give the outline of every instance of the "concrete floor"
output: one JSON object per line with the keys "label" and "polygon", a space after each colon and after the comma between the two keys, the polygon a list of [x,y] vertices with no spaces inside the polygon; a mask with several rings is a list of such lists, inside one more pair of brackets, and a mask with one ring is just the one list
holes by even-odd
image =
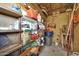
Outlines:
{"label": "concrete floor", "polygon": [[61,48],[54,46],[45,46],[41,52],[39,56],[67,56],[67,52],[65,51]]}

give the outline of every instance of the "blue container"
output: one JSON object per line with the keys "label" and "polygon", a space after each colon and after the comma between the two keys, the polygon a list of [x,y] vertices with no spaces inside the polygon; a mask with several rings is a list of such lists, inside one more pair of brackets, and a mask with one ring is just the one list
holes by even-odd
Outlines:
{"label": "blue container", "polygon": [[10,42],[7,36],[5,35],[0,35],[0,48],[2,48],[10,43]]}
{"label": "blue container", "polygon": [[45,32],[45,36],[49,37],[53,36],[53,32]]}

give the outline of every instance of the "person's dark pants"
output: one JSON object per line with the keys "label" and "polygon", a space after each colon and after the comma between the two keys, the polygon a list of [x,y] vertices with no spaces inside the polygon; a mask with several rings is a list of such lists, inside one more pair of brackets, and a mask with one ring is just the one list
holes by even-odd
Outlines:
{"label": "person's dark pants", "polygon": [[46,37],[48,36],[45,37],[46,43],[45,45],[49,46],[52,45],[52,37]]}

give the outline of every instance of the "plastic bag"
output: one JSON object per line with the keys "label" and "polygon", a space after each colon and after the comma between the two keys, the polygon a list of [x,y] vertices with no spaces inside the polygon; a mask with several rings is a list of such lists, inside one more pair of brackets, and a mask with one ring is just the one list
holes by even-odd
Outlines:
{"label": "plastic bag", "polygon": [[6,35],[0,35],[0,48],[2,48],[10,43],[10,41]]}
{"label": "plastic bag", "polygon": [[27,16],[32,18],[37,19],[37,13],[34,9],[30,8],[27,12]]}

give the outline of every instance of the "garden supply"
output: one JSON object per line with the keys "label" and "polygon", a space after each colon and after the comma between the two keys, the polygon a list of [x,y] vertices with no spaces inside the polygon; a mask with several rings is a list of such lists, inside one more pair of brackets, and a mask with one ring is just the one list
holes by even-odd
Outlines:
{"label": "garden supply", "polygon": [[39,35],[37,34],[32,34],[31,37],[32,40],[35,40],[39,38]]}
{"label": "garden supply", "polygon": [[37,16],[37,21],[41,23],[42,21],[41,15],[39,13]]}
{"label": "garden supply", "polygon": [[23,16],[27,16],[27,12],[21,8],[21,11]]}
{"label": "garden supply", "polygon": [[15,4],[14,3],[11,7],[11,9],[15,11],[20,14],[22,14],[22,13],[19,7]]}
{"label": "garden supply", "polygon": [[22,34],[23,45],[25,45],[30,39],[30,31],[25,30]]}
{"label": "garden supply", "polygon": [[24,56],[28,55],[29,51],[33,50],[31,49],[33,48],[30,48],[26,49],[22,54],[21,52],[20,56]]}
{"label": "garden supply", "polygon": [[45,28],[45,26],[41,23],[38,22],[39,28],[40,29],[44,30]]}
{"label": "garden supply", "polygon": [[44,39],[44,37],[41,37],[40,40],[40,46],[43,46],[45,42]]}
{"label": "garden supply", "polygon": [[32,31],[30,35],[31,35],[31,40],[37,40],[39,38],[38,31]]}
{"label": "garden supply", "polygon": [[39,54],[39,47],[34,47],[31,51],[31,53],[35,53],[33,54],[37,55]]}
{"label": "garden supply", "polygon": [[25,29],[30,30],[37,30],[37,21],[33,20],[31,20],[31,19],[27,17],[23,17],[21,21],[21,27],[24,31]]}
{"label": "garden supply", "polygon": [[38,45],[37,41],[33,41],[31,44],[31,48],[32,47],[38,46]]}
{"label": "garden supply", "polygon": [[21,21],[21,26],[22,30],[26,30],[24,29],[28,30],[31,30],[31,23],[27,20],[23,18]]}
{"label": "garden supply", "polygon": [[33,19],[37,19],[37,13],[34,9],[30,8],[27,12],[27,16],[33,18]]}

